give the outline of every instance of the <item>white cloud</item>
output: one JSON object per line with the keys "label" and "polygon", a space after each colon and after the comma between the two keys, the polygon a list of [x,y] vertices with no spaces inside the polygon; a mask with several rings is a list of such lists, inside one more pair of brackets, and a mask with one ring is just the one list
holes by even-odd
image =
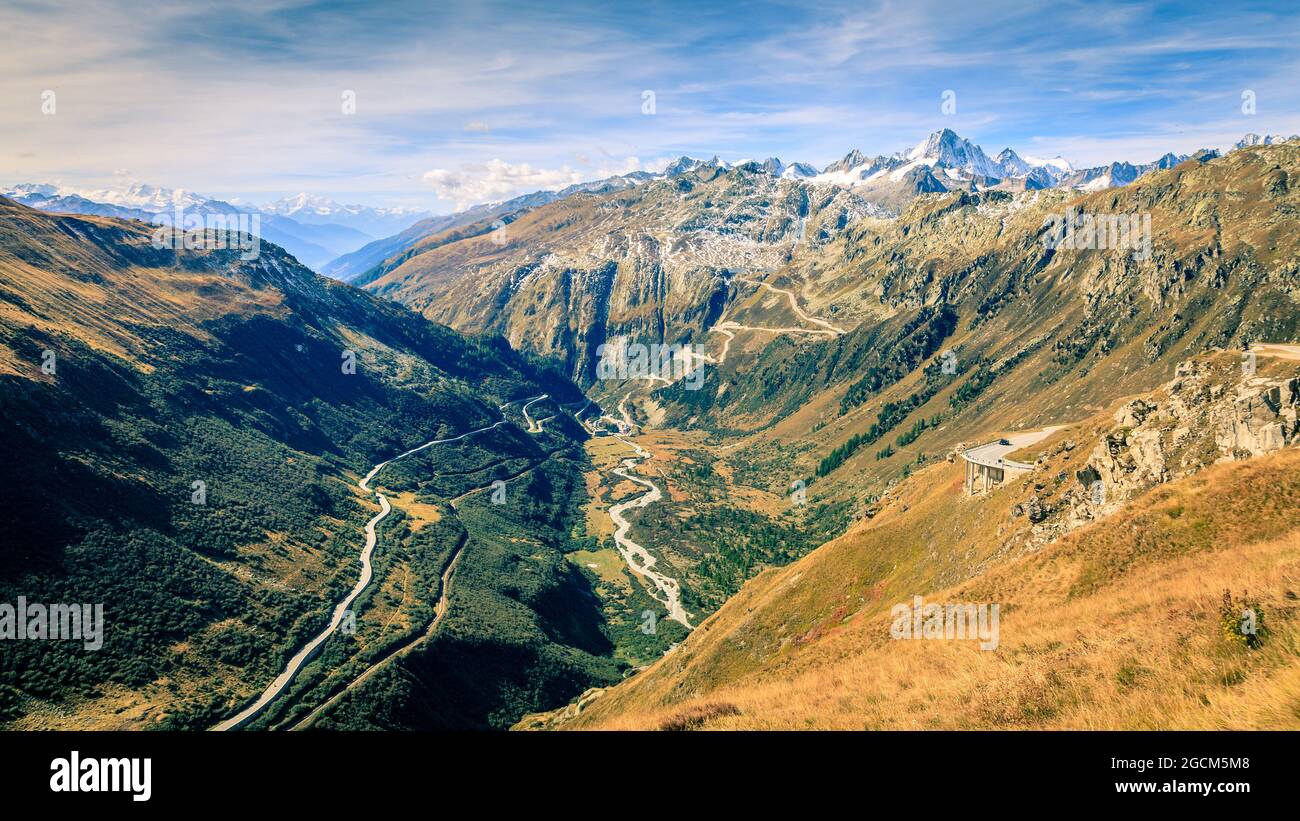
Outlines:
{"label": "white cloud", "polygon": [[439,199],[453,202],[461,209],[480,203],[498,201],[522,194],[542,190],[554,190],[578,183],[631,172],[642,168],[637,157],[628,157],[619,165],[605,165],[593,170],[577,170],[566,164],[557,168],[536,167],[527,163],[513,164],[497,158],[482,164],[465,163],[455,169],[433,169],[423,174],[422,180],[431,187]]}
{"label": "white cloud", "polygon": [[662,172],[672,163],[680,158],[677,156],[661,156],[650,160],[646,162],[641,166],[641,170],[653,173],[658,173]]}
{"label": "white cloud", "polygon": [[[742,13],[687,14],[670,1],[636,15],[600,12],[577,0],[537,6],[501,1],[363,4],[349,10],[292,0],[237,0],[152,4],[143,15],[131,0],[61,0],[51,4],[0,3],[0,158],[0,172],[14,182],[58,181],[92,189],[117,184],[124,177],[259,202],[304,190],[340,199],[437,209],[626,172],[624,156],[653,157],[768,157],[825,165],[855,146],[871,154],[898,151],[946,125],[993,151],[1008,145],[1026,154],[1062,154],[1078,165],[1146,158],[1234,141],[1247,130],[1293,133],[1298,102],[1294,12],[1217,9],[1169,21],[1137,3],[1042,3],[1007,0],[995,14],[977,5],[918,0],[824,0],[814,8],[779,2],[749,4]],[[942,115],[939,94],[950,87],[960,93],[959,115]],[[1239,114],[1243,88],[1258,93],[1259,120]],[[57,116],[41,113],[40,90],[58,91]],[[641,114],[641,91],[656,89],[657,115]],[[357,91],[357,114],[340,111],[342,89]],[[452,198],[433,203],[433,190]]]}

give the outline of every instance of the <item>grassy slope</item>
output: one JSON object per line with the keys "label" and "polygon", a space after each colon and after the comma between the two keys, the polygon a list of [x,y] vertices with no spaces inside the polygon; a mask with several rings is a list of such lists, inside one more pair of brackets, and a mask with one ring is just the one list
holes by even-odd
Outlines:
{"label": "grassy slope", "polygon": [[[0,601],[103,602],[108,623],[103,650],[91,653],[67,643],[5,642],[0,647],[0,719],[25,727],[203,727],[271,680],[290,651],[318,629],[338,596],[355,582],[361,526],[377,508],[353,486],[372,464],[429,439],[491,423],[499,401],[544,391],[572,400],[578,393],[560,377],[518,356],[498,340],[466,338],[354,289],[316,277],[274,246],[264,245],[258,262],[241,262],[233,252],[173,252],[150,247],[148,226],[116,220],[43,214],[0,200],[0,362],[0,480],[10,489],[0,504],[12,538],[0,558]],[[377,559],[377,585],[359,602],[357,640],[327,649],[321,664],[365,658],[427,616],[442,568],[458,535],[451,523],[415,538],[390,529]],[[547,443],[508,428],[385,474],[383,482],[432,504],[497,476],[490,465],[525,466],[560,448],[581,450],[575,431],[562,432]],[[453,700],[442,708],[480,722],[488,710],[516,710],[565,697],[553,689],[482,705]],[[532,496],[536,506],[565,505],[583,466],[560,462],[555,482]],[[562,675],[573,682],[609,680],[609,661],[575,649]],[[582,584],[555,574],[535,584],[539,596],[585,602]],[[542,647],[570,635],[552,627],[554,607],[520,638]],[[207,482],[207,505],[190,504],[191,481]],[[340,372],[342,350],[357,351],[357,373]],[[39,370],[46,348],[58,355],[55,375]],[[498,535],[487,529],[479,537],[491,548]],[[546,546],[552,561],[562,561],[555,541]]]}
{"label": "grassy slope", "polygon": [[[962,584],[947,586],[937,568],[968,567],[999,544],[1014,487],[971,501],[959,495],[960,467],[945,465],[914,481],[890,511],[788,567],[756,578],[678,650],[646,673],[599,698],[571,727],[656,728],[673,721],[727,728],[1154,727],[1300,727],[1300,666],[1296,665],[1300,566],[1300,451],[1288,450],[1242,462],[1220,464],[1187,479],[1157,487],[1118,514],[1068,535],[1043,550],[995,564]],[[985,653],[969,641],[891,641],[889,608],[918,594],[933,602],[1001,602],[1001,645]],[[1269,634],[1262,649],[1250,650],[1224,637],[1219,608],[1225,588],[1239,601],[1244,594],[1265,614]]]}

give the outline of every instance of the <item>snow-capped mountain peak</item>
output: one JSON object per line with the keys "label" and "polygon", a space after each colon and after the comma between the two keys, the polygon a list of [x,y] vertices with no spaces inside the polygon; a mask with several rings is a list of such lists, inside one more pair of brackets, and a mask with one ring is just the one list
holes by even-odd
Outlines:
{"label": "snow-capped mountain peak", "polygon": [[998,178],[1004,175],[1003,169],[986,155],[979,146],[959,136],[950,129],[946,128],[931,134],[907,153],[906,158],[911,161],[964,171],[973,175]]}
{"label": "snow-capped mountain peak", "polygon": [[787,179],[805,179],[813,177],[818,174],[817,170],[809,164],[796,162],[788,164],[775,157],[770,157],[761,162],[751,159],[737,161],[733,167],[743,167],[747,166],[776,178]]}
{"label": "snow-capped mountain peak", "polygon": [[0,192],[10,197],[18,197],[31,195],[43,197],[54,197],[62,195],[59,185],[24,183],[7,187]]}
{"label": "snow-capped mountain peak", "polygon": [[1281,135],[1274,135],[1266,134],[1262,135],[1251,132],[1244,135],[1243,138],[1235,143],[1234,149],[1238,149],[1260,145],[1268,145],[1300,139],[1300,136],[1294,135],[1288,138]]}
{"label": "snow-capped mountain peak", "polygon": [[209,201],[208,197],[183,189],[172,189],[140,183],[133,183],[127,186],[87,191],[75,191],[71,192],[91,200],[124,207],[148,210],[165,210],[176,207],[189,208],[198,207]]}
{"label": "snow-capped mountain peak", "polygon": [[996,164],[1004,171],[1007,176],[1023,176],[1029,174],[1035,166],[1021,157],[1012,149],[1008,147],[1002,150],[995,159]]}
{"label": "snow-capped mountain peak", "polygon": [[672,177],[689,172],[705,164],[704,161],[684,155],[679,158],[668,165],[662,172],[664,176]]}
{"label": "snow-capped mountain peak", "polygon": [[326,196],[302,192],[262,206],[260,210],[264,214],[289,218],[302,223],[313,225],[335,224],[359,231],[373,238],[392,235],[430,214],[422,210],[404,207],[375,207],[353,204],[342,204]]}
{"label": "snow-capped mountain peak", "polygon": [[818,172],[816,168],[806,163],[797,162],[787,165],[780,175],[783,179],[808,179],[816,176]]}
{"label": "snow-capped mountain peak", "polygon": [[324,216],[346,208],[328,198],[303,192],[291,197],[286,197],[264,206],[262,210],[287,216],[291,216],[296,213],[309,212]]}
{"label": "snow-capped mountain peak", "polygon": [[418,209],[414,209],[402,207],[378,208],[360,205],[341,204],[325,196],[303,192],[290,197],[286,197],[262,207],[263,212],[293,217],[306,214],[324,217],[343,215],[351,216],[398,217],[421,213]]}
{"label": "snow-capped mountain peak", "polygon": [[172,189],[140,183],[97,189],[78,188],[60,185],[24,183],[10,187],[7,192],[21,196],[28,195],[52,198],[63,197],[74,197],[124,208],[155,212],[168,211],[175,207],[192,208],[210,202],[209,198],[184,189]]}
{"label": "snow-capped mountain peak", "polygon": [[1030,156],[1024,156],[1021,158],[1032,167],[1045,169],[1052,173],[1060,175],[1072,173],[1076,168],[1068,161],[1058,155],[1058,156],[1048,159],[1042,159]]}
{"label": "snow-capped mountain peak", "polygon": [[863,165],[868,162],[868,158],[858,149],[853,149],[842,159],[827,166],[822,171],[823,174],[829,174],[839,172],[846,172]]}

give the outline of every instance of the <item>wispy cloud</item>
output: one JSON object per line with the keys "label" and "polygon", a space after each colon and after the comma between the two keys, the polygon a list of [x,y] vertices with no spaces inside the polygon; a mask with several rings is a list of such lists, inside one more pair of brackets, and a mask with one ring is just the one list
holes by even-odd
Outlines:
{"label": "wispy cloud", "polygon": [[590,167],[578,169],[567,165],[557,168],[539,168],[526,164],[513,164],[496,158],[484,164],[464,164],[455,169],[433,169],[423,174],[423,181],[431,187],[440,199],[454,202],[461,208],[477,203],[501,200],[517,194],[541,190],[556,190],[587,180],[628,173],[642,169],[642,164],[638,157],[628,157],[619,165],[604,165],[595,171]]}
{"label": "wispy cloud", "polygon": [[[1142,158],[1232,141],[1246,131],[1297,131],[1300,10],[1267,3],[1010,1],[990,4],[887,0],[873,2],[700,4],[667,0],[634,9],[592,2],[340,2],[300,0],[164,3],[65,0],[49,4],[8,3],[0,16],[0,180],[107,184],[122,167],[150,182],[254,200],[306,190],[346,199],[449,209],[473,199],[508,196],[520,185],[555,186],[670,155],[769,156],[823,164],[856,147],[872,153],[897,151],[937,128],[950,127],[994,150],[1009,145],[1032,154],[1062,154],[1078,164]],[[1242,113],[1239,95],[1249,88],[1259,100],[1255,116]],[[41,94],[56,92],[57,114],[41,114]],[[654,113],[642,113],[645,90],[655,92]],[[343,92],[355,93],[355,113],[344,113]],[[939,108],[948,91],[955,93],[955,113]]]}

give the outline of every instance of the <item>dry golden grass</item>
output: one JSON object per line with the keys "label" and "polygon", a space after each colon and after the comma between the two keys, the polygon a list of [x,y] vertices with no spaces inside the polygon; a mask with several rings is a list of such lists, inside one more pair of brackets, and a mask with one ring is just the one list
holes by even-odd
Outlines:
{"label": "dry golden grass", "polygon": [[[704,728],[825,729],[900,728],[1298,728],[1300,719],[1300,451],[1290,450],[1251,460],[1215,466],[1189,479],[1156,488],[1122,512],[1069,535],[1046,549],[999,563],[959,586],[919,588],[928,602],[998,602],[1001,608],[1000,643],[995,651],[981,651],[976,641],[897,641],[889,638],[889,607],[910,598],[891,582],[875,604],[823,624],[773,652],[763,647],[764,633],[780,620],[842,597],[829,569],[850,575],[854,554],[885,552],[893,547],[879,538],[842,539],[750,585],[676,651],[645,673],[609,691],[570,726],[612,729],[657,728],[717,702],[735,706],[737,714],[711,714],[692,725]],[[1224,589],[1257,602],[1270,633],[1255,651],[1225,639],[1219,609]]]}
{"label": "dry golden grass", "polygon": [[604,500],[603,474],[593,471],[585,475],[588,502],[583,507],[583,512],[586,532],[601,542],[613,535],[615,528],[607,512],[608,503]]}
{"label": "dry golden grass", "polygon": [[[1217,607],[1222,589],[1268,591],[1293,589],[1300,580],[1300,533],[1284,539],[1215,555],[1211,563],[1189,558],[1139,573],[1106,594],[1069,602],[1016,602],[1016,610],[1002,617],[1000,650],[986,653],[968,641],[888,641],[888,619],[877,619],[850,635],[864,644],[855,649],[838,640],[831,660],[811,666],[794,677],[726,687],[704,698],[735,704],[740,714],[712,719],[707,726],[762,729],[1043,728],[1111,729],[1300,727],[1300,665],[1296,664],[1297,637],[1293,607],[1277,595],[1265,605],[1266,612],[1289,615],[1283,630],[1274,629],[1265,648],[1254,652],[1228,644],[1220,634]],[[671,711],[621,717],[599,725],[608,728],[645,728],[704,703],[692,699]],[[930,598],[937,601],[961,600],[944,592]]]}
{"label": "dry golden grass", "polygon": [[435,523],[441,520],[441,513],[438,505],[418,501],[415,492],[409,491],[389,495],[392,506],[402,511],[408,518],[408,526],[412,532],[417,532],[429,524]]}
{"label": "dry golden grass", "polygon": [[102,237],[113,236],[116,247],[140,250],[144,259],[151,240],[151,226],[101,217],[48,214],[3,201],[0,205],[0,274],[6,299],[0,301],[0,372],[44,380],[37,362],[19,362],[10,343],[18,335],[32,333],[51,339],[61,335],[72,336],[92,348],[131,361],[146,372],[153,367],[139,359],[148,346],[131,328],[165,327],[180,330],[198,338],[206,338],[203,322],[224,314],[284,311],[279,293],[271,289],[258,289],[216,270],[200,270],[205,252],[193,251],[193,266],[179,272],[125,264],[122,258],[96,244],[77,239],[90,231]]}
{"label": "dry golden grass", "polygon": [[680,711],[673,716],[667,719],[658,728],[665,731],[680,731],[698,729],[706,724],[723,718],[740,714],[739,710],[734,704],[713,702],[695,705]]}
{"label": "dry golden grass", "polygon": [[598,578],[604,582],[621,588],[630,593],[632,585],[624,559],[615,549],[603,548],[591,551],[585,550],[575,551],[565,555],[570,562],[593,571]]}

